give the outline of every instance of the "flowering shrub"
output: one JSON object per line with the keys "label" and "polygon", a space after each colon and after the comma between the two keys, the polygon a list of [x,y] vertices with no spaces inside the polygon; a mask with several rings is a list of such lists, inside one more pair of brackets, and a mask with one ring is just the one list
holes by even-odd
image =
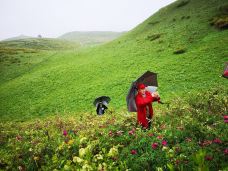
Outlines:
{"label": "flowering shrub", "polygon": [[[0,151],[0,169],[5,170],[100,170],[183,170],[184,167],[187,170],[219,170],[227,168],[228,150],[228,125],[224,122],[224,118],[227,114],[227,99],[226,92],[216,90],[208,93],[201,94],[196,97],[191,95],[191,99],[181,101],[178,99],[172,102],[172,105],[159,111],[155,110],[155,116],[150,130],[143,130],[136,125],[136,117],[135,113],[115,113],[101,117],[93,116],[85,113],[82,120],[77,119],[77,117],[67,116],[61,117],[57,116],[33,121],[18,123],[11,121],[0,123],[1,130],[0,141],[1,146]],[[210,108],[208,108],[208,103],[211,103]]]}

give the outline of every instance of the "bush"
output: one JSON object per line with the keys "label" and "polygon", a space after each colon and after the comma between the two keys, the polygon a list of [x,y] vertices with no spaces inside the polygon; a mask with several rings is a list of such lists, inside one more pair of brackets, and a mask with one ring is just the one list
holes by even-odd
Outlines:
{"label": "bush", "polygon": [[181,20],[186,19],[190,19],[190,16],[183,16],[182,15]]}
{"label": "bush", "polygon": [[223,89],[224,88],[218,88],[216,89],[212,89],[209,91],[205,93],[200,93],[194,96],[191,97],[193,98],[189,98],[188,102],[193,109],[197,111],[205,111],[212,114],[219,114],[221,115],[225,113],[228,109],[228,95],[227,97],[228,91]]}
{"label": "bush", "polygon": [[152,21],[147,24],[153,25],[155,25],[161,22],[159,21]]}
{"label": "bush", "polygon": [[158,43],[160,44],[164,42],[163,40],[159,40]]}
{"label": "bush", "polygon": [[177,49],[172,53],[177,54],[182,54],[186,52],[186,49],[184,48],[179,48]]}
{"label": "bush", "polygon": [[179,2],[177,6],[177,8],[182,7],[186,5],[191,1],[189,0],[184,0],[180,2]]}
{"label": "bush", "polygon": [[161,34],[155,34],[147,36],[147,40],[153,41],[161,37]]}
{"label": "bush", "polygon": [[227,29],[228,27],[228,16],[223,16],[219,17],[214,17],[210,23],[212,25],[219,29]]}

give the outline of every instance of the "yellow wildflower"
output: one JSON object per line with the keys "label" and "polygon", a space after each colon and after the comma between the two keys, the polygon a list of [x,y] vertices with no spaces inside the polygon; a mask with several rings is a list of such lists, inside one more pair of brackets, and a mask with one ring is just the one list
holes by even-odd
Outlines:
{"label": "yellow wildflower", "polygon": [[88,138],[84,137],[80,139],[80,144],[82,144],[86,142],[88,140],[86,139]]}
{"label": "yellow wildflower", "polygon": [[110,157],[116,157],[118,154],[118,149],[116,147],[112,147],[109,152],[108,155]]}
{"label": "yellow wildflower", "polygon": [[82,170],[89,171],[94,169],[90,166],[90,165],[86,164],[82,166]]}
{"label": "yellow wildflower", "polygon": [[85,148],[80,148],[79,151],[79,157],[82,157],[86,155],[86,151]]}
{"label": "yellow wildflower", "polygon": [[72,145],[74,142],[74,140],[69,140],[68,143],[68,145]]}
{"label": "yellow wildflower", "polygon": [[73,156],[73,162],[76,163],[82,163],[84,160],[79,157],[75,156],[74,158]]}
{"label": "yellow wildflower", "polygon": [[35,156],[34,157],[33,159],[37,161],[38,159],[39,161],[39,157]]}
{"label": "yellow wildflower", "polygon": [[65,165],[64,166],[64,170],[68,171],[71,170],[70,167],[71,166]]}
{"label": "yellow wildflower", "polygon": [[162,149],[162,151],[167,151],[169,148],[165,146],[163,146]]}

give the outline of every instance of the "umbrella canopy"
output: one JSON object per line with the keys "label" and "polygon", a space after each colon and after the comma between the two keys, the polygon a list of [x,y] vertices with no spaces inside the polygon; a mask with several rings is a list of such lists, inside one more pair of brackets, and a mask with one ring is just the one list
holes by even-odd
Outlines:
{"label": "umbrella canopy", "polygon": [[111,100],[111,98],[107,96],[101,96],[97,98],[96,98],[93,103],[95,107],[96,106],[97,106],[98,103],[101,103],[105,105],[106,106]]}
{"label": "umbrella canopy", "polygon": [[135,97],[137,93],[136,83],[134,82],[132,82],[131,86],[128,92],[126,100],[127,102],[127,107],[129,112],[136,112],[137,110],[137,108],[135,102]]}
{"label": "umbrella canopy", "polygon": [[132,83],[129,90],[126,98],[128,111],[131,112],[136,112],[137,110],[137,108],[135,102],[135,97],[137,93],[137,85],[138,83],[142,83],[146,85],[144,86],[152,86],[149,89],[149,91],[156,91],[156,90],[158,86],[157,77],[157,73],[152,73],[154,72],[147,71],[135,81],[133,82]]}
{"label": "umbrella canopy", "polygon": [[158,87],[157,77],[157,73],[152,72],[148,71],[146,72],[135,81],[137,83],[142,83],[146,86],[153,86]]}

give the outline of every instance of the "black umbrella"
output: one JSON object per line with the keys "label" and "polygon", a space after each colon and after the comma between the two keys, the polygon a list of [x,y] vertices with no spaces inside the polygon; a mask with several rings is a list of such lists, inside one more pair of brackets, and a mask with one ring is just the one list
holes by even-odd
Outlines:
{"label": "black umbrella", "polygon": [[157,77],[157,73],[153,73],[153,72],[148,71],[146,72],[136,80],[137,81],[132,82],[131,86],[129,90],[126,98],[128,111],[131,112],[136,112],[137,110],[137,108],[135,102],[135,97],[137,93],[137,85],[138,83],[142,83],[146,85],[144,86],[153,86],[158,87]]}
{"label": "black umbrella", "polygon": [[137,93],[137,87],[136,89],[137,84],[134,82],[132,82],[131,86],[128,92],[127,99],[126,97],[128,111],[131,112],[136,112],[137,110],[137,108],[135,102],[135,97]]}
{"label": "black umbrella", "polygon": [[158,87],[157,77],[157,73],[152,72],[148,71],[146,72],[135,81],[137,83],[142,83],[146,86],[154,86]]}
{"label": "black umbrella", "polygon": [[111,101],[110,97],[106,96],[101,96],[97,98],[96,98],[93,103],[95,107],[96,106],[97,106],[98,103],[102,103],[103,104],[107,103],[107,104]]}

